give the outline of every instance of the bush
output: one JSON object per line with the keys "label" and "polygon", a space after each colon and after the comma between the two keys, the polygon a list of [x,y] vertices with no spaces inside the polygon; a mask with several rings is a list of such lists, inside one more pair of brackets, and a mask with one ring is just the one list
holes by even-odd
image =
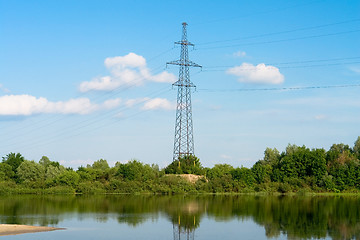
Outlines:
{"label": "bush", "polygon": [[74,188],[78,185],[80,178],[80,176],[75,172],[71,170],[67,170],[58,176],[56,180],[60,185],[70,186]]}
{"label": "bush", "polygon": [[15,182],[0,182],[0,195],[7,195],[13,193],[14,189],[18,186],[16,186]]}
{"label": "bush", "polygon": [[278,192],[283,193],[287,193],[292,191],[291,185],[287,183],[280,183],[278,188]]}
{"label": "bush", "polygon": [[67,186],[54,186],[56,187],[51,187],[47,189],[44,190],[44,193],[49,194],[75,194],[75,190],[71,187]]}
{"label": "bush", "polygon": [[105,192],[107,191],[103,188],[105,187],[99,182],[82,182],[78,184],[76,188],[76,193],[85,194],[106,193]]}
{"label": "bush", "polygon": [[189,155],[191,156],[185,156],[174,161],[169,165],[165,168],[165,173],[168,174],[189,174],[202,175],[205,173],[199,159],[195,156]]}

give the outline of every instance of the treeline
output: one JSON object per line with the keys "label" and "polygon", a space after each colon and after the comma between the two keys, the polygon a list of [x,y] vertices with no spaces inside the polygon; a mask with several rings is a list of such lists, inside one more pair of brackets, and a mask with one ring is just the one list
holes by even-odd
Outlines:
{"label": "treeline", "polygon": [[[327,151],[323,149],[309,149],[304,146],[288,145],[285,151],[280,153],[277,149],[267,148],[264,153],[264,158],[255,163],[251,168],[241,167],[236,168],[227,164],[218,164],[211,168],[204,168],[195,156],[185,157],[173,162],[165,168],[161,170],[157,164],[150,165],[134,160],[124,164],[117,162],[114,167],[110,167],[106,160],[102,159],[95,161],[92,165],[82,166],[76,170],[62,166],[57,162],[52,161],[44,155],[38,162],[26,160],[20,153],[11,153],[5,156],[0,164],[0,194],[23,193],[153,193],[163,194],[184,193],[217,193],[266,192],[270,193],[277,192],[283,193],[292,192],[360,192],[360,136],[352,147],[342,144],[335,144]],[[181,176],[181,174],[190,174],[203,175],[195,182],[190,182]]]}

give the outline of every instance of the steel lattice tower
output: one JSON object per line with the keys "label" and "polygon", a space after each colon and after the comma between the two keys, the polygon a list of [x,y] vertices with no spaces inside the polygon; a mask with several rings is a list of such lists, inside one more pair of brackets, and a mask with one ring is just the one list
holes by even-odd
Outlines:
{"label": "steel lattice tower", "polygon": [[181,45],[180,59],[175,61],[168,62],[167,64],[179,65],[179,79],[172,85],[178,87],[177,102],[176,116],[175,133],[174,146],[173,161],[177,160],[181,157],[187,156],[194,155],[194,150],[193,127],[192,116],[191,93],[191,88],[196,86],[190,81],[189,67],[201,67],[201,66],[189,60],[188,50],[188,46],[195,46],[187,40],[187,23],[183,22],[182,25],[182,40],[174,43]]}

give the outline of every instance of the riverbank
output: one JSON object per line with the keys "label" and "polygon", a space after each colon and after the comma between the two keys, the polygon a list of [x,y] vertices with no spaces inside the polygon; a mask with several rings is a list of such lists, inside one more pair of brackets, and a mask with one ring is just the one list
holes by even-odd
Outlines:
{"label": "riverbank", "polygon": [[32,226],[26,225],[6,224],[0,224],[0,236],[16,235],[21,234],[30,233],[45,232],[59,230],[64,230],[64,228],[59,228],[43,226]]}
{"label": "riverbank", "polygon": [[[199,194],[220,195],[297,195],[301,196],[306,195],[360,195],[360,190],[354,188],[346,189],[342,191],[331,191],[316,187],[312,188],[308,187],[291,186],[283,183],[278,183],[274,182],[261,185],[257,184],[251,187],[247,187],[241,184],[237,181],[230,180],[221,184],[215,183],[200,176],[195,183],[179,175],[164,175],[158,182],[154,181],[148,181],[144,182],[136,181],[128,181],[118,182],[117,188],[112,188],[109,184],[96,181],[85,184],[80,184],[74,187],[68,186],[57,186],[46,188],[33,188],[12,182],[0,182],[0,196],[25,195],[114,195],[120,194],[137,195],[141,194],[150,195],[171,195],[186,194],[195,195]],[[189,176],[197,176],[190,174]]]}

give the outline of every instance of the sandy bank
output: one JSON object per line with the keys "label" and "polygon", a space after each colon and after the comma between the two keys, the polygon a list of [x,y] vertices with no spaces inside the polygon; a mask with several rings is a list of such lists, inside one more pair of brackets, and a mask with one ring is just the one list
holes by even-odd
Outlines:
{"label": "sandy bank", "polygon": [[42,226],[33,226],[23,225],[5,224],[0,224],[0,236],[13,235],[28,233],[44,232],[58,230],[63,230],[63,228],[46,227]]}

